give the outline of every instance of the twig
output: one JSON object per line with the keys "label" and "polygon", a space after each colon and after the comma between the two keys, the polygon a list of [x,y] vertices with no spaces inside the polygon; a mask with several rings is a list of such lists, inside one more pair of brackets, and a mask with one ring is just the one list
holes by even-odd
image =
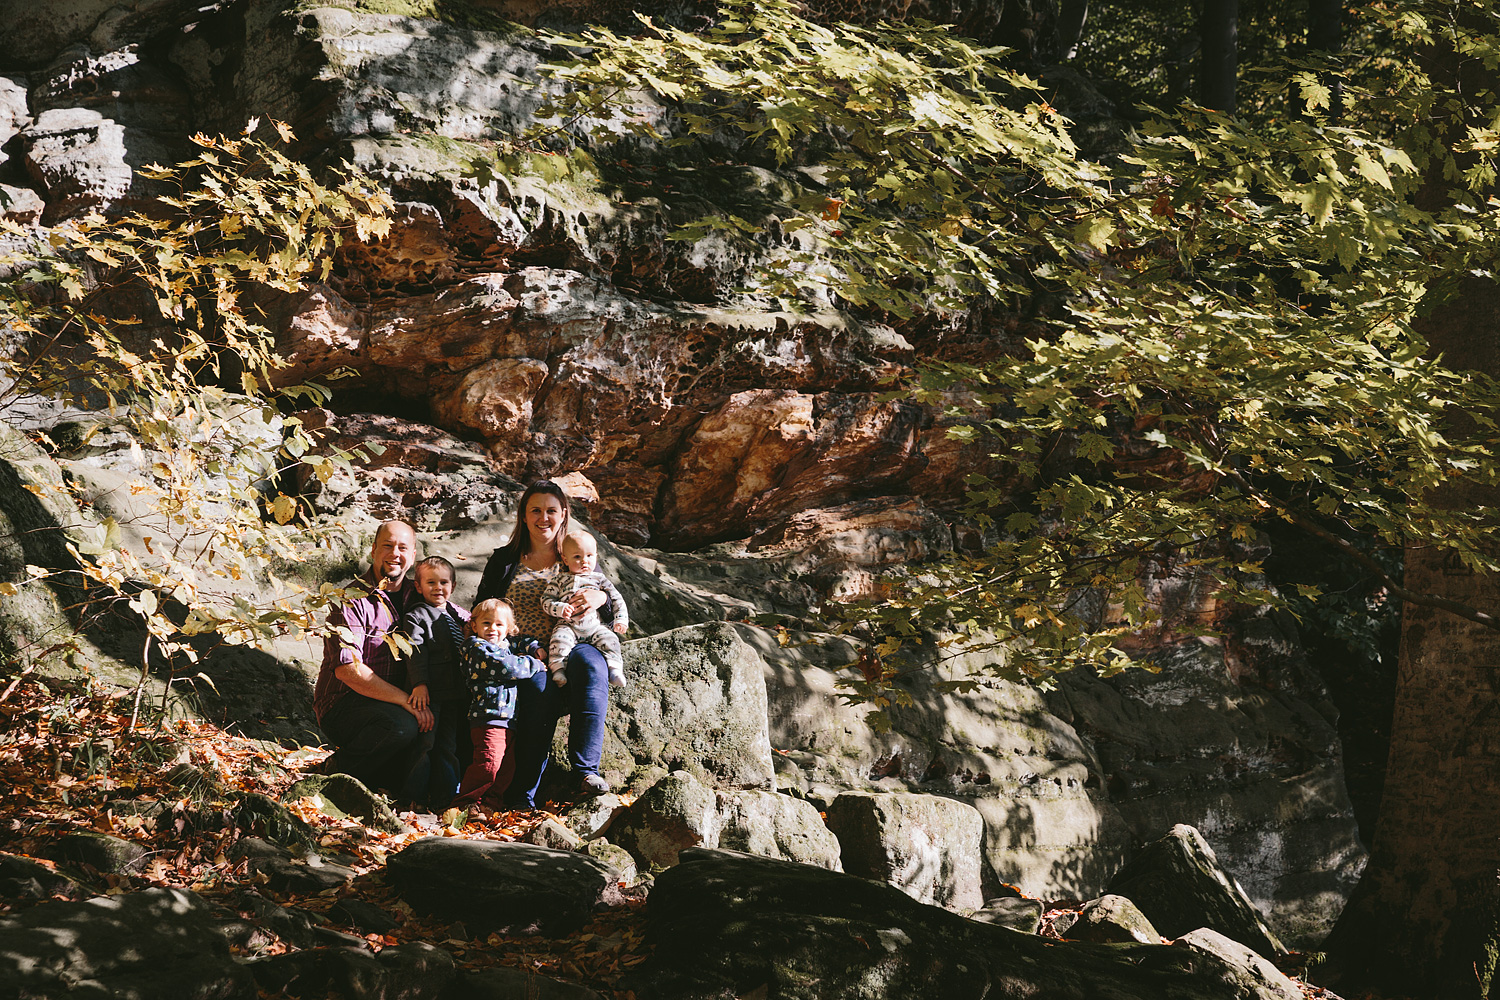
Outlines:
{"label": "twig", "polygon": [[140,704],[149,669],[149,652],[152,636],[148,631],[143,645],[141,673],[134,694],[132,711],[127,733],[134,734],[136,729]]}
{"label": "twig", "polygon": [[27,665],[12,681],[0,695],[0,702],[4,702],[13,694],[23,681],[35,668],[35,661]]}

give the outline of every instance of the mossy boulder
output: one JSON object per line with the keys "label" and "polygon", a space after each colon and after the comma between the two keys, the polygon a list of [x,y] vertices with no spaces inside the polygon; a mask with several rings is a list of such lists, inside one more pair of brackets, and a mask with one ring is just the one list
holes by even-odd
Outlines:
{"label": "mossy boulder", "polygon": [[306,775],[287,789],[283,800],[294,802],[301,799],[310,799],[315,807],[324,814],[336,818],[355,818],[371,829],[389,833],[399,832],[404,827],[384,797],[372,791],[354,777],[341,773],[329,775]]}

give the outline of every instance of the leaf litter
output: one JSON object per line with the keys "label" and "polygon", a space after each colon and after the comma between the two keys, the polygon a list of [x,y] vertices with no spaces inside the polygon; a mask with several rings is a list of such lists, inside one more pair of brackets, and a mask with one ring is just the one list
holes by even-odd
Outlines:
{"label": "leaf litter", "polygon": [[[155,887],[189,889],[254,921],[234,903],[242,891],[251,890],[279,905],[300,907],[331,927],[361,938],[370,951],[420,941],[448,950],[461,970],[509,966],[584,985],[613,1000],[635,1000],[633,991],[619,987],[620,979],[650,956],[644,929],[644,898],[626,894],[626,904],[600,914],[576,934],[562,938],[470,934],[463,926],[414,912],[383,880],[385,860],[415,840],[429,836],[501,841],[517,841],[553,814],[545,810],[495,812],[451,810],[441,815],[397,813],[406,826],[398,833],[382,833],[353,820],[324,815],[312,799],[282,800],[286,789],[329,752],[317,747],[290,748],[229,732],[210,722],[186,719],[128,734],[129,704],[98,695],[60,697],[39,682],[11,687],[0,712],[0,830],[0,849],[73,876],[94,892],[113,895]],[[248,857],[231,860],[233,845],[248,834],[232,822],[233,801],[249,793],[274,799],[316,833],[315,849],[356,872],[352,881],[314,893],[275,893],[250,874]],[[86,864],[58,865],[58,840],[78,832],[105,833],[142,846],[148,853],[126,873],[100,872]],[[351,896],[379,906],[399,921],[388,933],[362,933],[337,912],[337,904]],[[266,957],[297,948],[261,927],[254,950],[236,949],[242,956]],[[0,917],[10,916],[41,901],[0,897]]]}

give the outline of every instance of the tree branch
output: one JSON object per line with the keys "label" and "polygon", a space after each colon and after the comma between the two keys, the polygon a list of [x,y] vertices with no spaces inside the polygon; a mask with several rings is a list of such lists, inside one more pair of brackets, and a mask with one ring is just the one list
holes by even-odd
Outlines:
{"label": "tree branch", "polygon": [[1230,473],[1226,476],[1251,495],[1270,505],[1292,524],[1315,537],[1332,545],[1376,577],[1392,594],[1411,604],[1441,609],[1500,632],[1500,618],[1477,610],[1465,604],[1432,594],[1423,594],[1407,589],[1395,580],[1371,557],[1346,540],[1299,514],[1273,502],[1261,492],[1252,488],[1238,473]]}

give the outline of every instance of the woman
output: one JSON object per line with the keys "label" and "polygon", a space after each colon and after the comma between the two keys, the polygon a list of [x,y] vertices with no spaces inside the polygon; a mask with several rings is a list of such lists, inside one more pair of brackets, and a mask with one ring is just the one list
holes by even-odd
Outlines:
{"label": "woman", "polygon": [[[592,645],[578,644],[566,661],[567,685],[552,684],[545,670],[519,684],[516,713],[511,732],[516,754],[516,771],[505,800],[511,805],[530,808],[544,772],[557,722],[564,715],[570,715],[569,754],[571,768],[581,776],[583,789],[593,793],[608,792],[608,783],[599,775],[608,693],[607,664],[602,654]],[[541,610],[541,597],[551,571],[562,559],[562,545],[570,524],[568,497],[556,483],[544,480],[533,483],[519,498],[516,526],[508,543],[494,550],[487,563],[474,602],[500,597],[513,607],[521,633],[537,638],[545,648],[556,621]],[[601,606],[608,599],[602,591],[587,589],[570,598],[578,612]]]}

